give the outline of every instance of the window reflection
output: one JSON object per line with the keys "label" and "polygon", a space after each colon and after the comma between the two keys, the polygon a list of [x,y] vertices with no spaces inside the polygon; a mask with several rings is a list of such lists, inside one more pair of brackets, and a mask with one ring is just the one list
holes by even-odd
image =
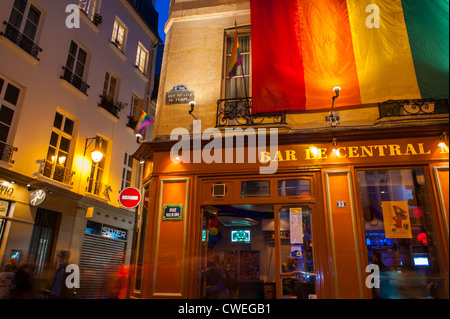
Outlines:
{"label": "window reflection", "polygon": [[315,296],[315,278],[313,258],[312,229],[311,231],[311,208],[304,206],[297,206],[295,207],[284,207],[279,211],[280,223],[280,237],[281,277],[282,289],[281,291],[283,299],[308,299]]}
{"label": "window reflection", "polygon": [[445,298],[445,285],[440,270],[437,247],[427,186],[423,169],[396,169],[394,170],[381,170],[359,171],[358,175],[365,226],[365,238],[368,254],[369,263],[377,264],[380,269],[380,289],[373,289],[373,298]]}

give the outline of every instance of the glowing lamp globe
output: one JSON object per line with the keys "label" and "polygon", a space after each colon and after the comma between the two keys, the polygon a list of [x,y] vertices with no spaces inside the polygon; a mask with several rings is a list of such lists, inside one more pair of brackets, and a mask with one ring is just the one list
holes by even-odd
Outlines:
{"label": "glowing lamp globe", "polygon": [[103,157],[103,153],[98,150],[94,150],[91,154],[91,155],[93,162],[97,163],[101,161]]}

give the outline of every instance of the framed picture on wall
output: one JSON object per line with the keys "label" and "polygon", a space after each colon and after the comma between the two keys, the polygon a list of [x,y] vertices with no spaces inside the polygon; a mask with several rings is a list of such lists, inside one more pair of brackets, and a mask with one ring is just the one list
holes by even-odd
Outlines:
{"label": "framed picture on wall", "polygon": [[250,251],[252,250],[246,251],[242,250],[240,253],[240,279],[253,280],[260,280],[260,251]]}
{"label": "framed picture on wall", "polygon": [[16,259],[16,262],[19,263],[21,255],[22,255],[22,250],[18,250],[12,249],[11,248],[10,259],[12,258]]}

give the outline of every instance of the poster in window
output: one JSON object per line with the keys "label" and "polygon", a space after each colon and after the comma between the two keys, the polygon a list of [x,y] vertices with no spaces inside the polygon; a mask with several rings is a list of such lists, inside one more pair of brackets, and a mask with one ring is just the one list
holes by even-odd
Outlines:
{"label": "poster in window", "polygon": [[301,207],[298,207],[294,208],[290,208],[290,238],[291,244],[303,244],[303,234],[302,209]]}
{"label": "poster in window", "polygon": [[240,279],[253,280],[260,280],[260,251],[240,251]]}
{"label": "poster in window", "polygon": [[412,238],[411,225],[407,201],[382,201],[382,208],[384,223],[385,232],[386,238]]}

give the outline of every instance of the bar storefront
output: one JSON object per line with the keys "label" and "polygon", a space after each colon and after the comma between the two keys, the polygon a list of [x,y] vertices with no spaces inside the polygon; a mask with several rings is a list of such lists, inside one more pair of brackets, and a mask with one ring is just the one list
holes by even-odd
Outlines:
{"label": "bar storefront", "polygon": [[[132,296],[144,298],[328,299],[363,298],[448,298],[448,225],[449,150],[448,141],[430,133],[420,137],[409,137],[405,133],[398,138],[372,137],[323,138],[280,135],[278,148],[275,152],[247,146],[223,150],[222,156],[234,150],[236,158],[242,151],[245,158],[243,162],[177,163],[171,160],[171,148],[177,141],[144,143],[133,156],[140,160],[146,160],[144,174],[145,201],[141,211],[136,262],[139,270],[134,276]],[[275,174],[260,174],[260,166],[277,165]],[[246,160],[254,156],[258,158],[255,164]]]}

